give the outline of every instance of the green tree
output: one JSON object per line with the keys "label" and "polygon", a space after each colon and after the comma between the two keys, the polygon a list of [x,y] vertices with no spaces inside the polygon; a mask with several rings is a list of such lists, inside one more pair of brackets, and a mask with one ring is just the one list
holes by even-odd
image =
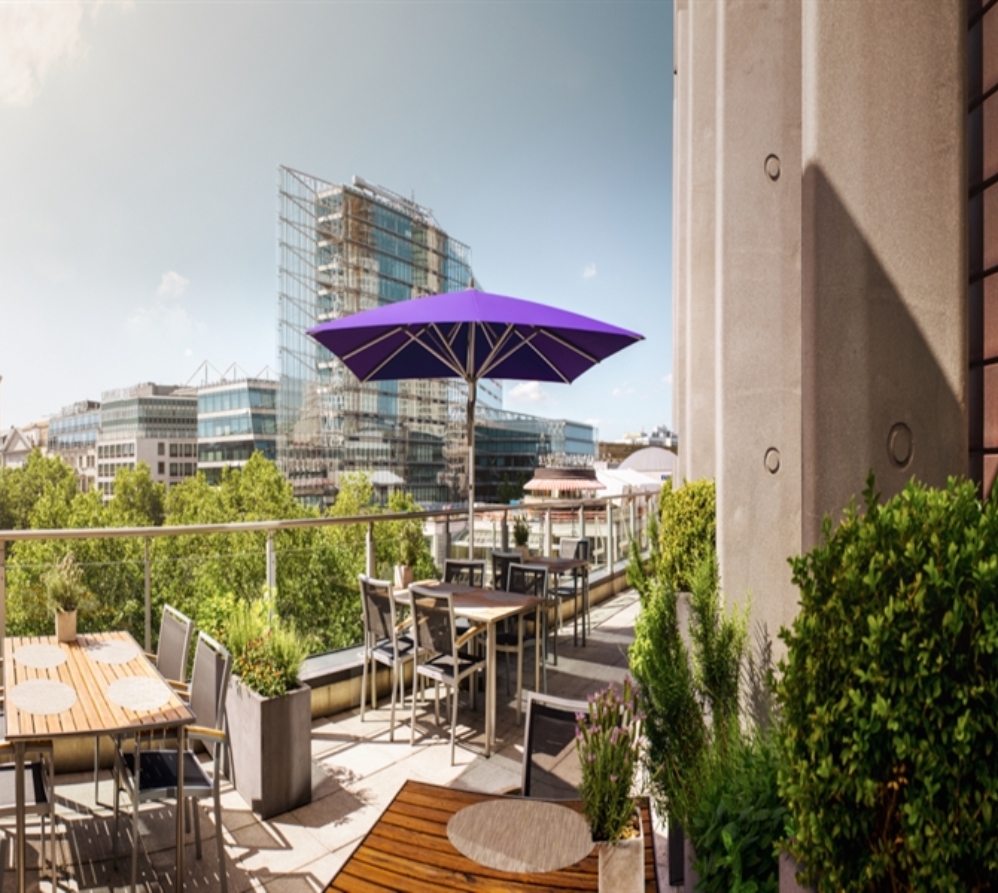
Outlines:
{"label": "green tree", "polygon": [[76,476],[71,467],[59,457],[47,457],[42,455],[39,449],[34,449],[21,467],[0,471],[0,529],[30,529],[39,525],[32,525],[32,513],[41,500],[46,500],[40,516],[52,522],[58,522],[64,518],[77,492]]}
{"label": "green tree", "polygon": [[162,524],[164,516],[165,488],[163,484],[153,481],[150,468],[145,462],[139,461],[134,470],[125,468],[120,469],[115,476],[113,491],[113,496],[108,505],[108,525],[127,527],[156,526]]}

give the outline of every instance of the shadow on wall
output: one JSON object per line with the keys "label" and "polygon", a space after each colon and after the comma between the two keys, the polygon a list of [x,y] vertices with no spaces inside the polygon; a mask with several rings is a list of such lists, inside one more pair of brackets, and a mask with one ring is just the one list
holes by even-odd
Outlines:
{"label": "shadow on wall", "polygon": [[[836,522],[852,497],[861,493],[870,468],[876,473],[877,487],[885,498],[900,491],[912,476],[934,486],[944,486],[947,476],[967,472],[967,429],[965,397],[952,388],[936,354],[915,321],[896,283],[890,278],[822,169],[812,165],[805,170],[803,183],[802,330],[802,538],[805,551],[820,541],[822,518],[829,513]],[[965,330],[966,312],[963,291],[933,296],[941,304],[953,301],[952,312],[942,307],[946,322]],[[966,380],[963,355],[953,358],[957,383]],[[950,343],[963,343],[944,331],[938,335]],[[924,300],[923,295],[908,295],[909,299]]]}

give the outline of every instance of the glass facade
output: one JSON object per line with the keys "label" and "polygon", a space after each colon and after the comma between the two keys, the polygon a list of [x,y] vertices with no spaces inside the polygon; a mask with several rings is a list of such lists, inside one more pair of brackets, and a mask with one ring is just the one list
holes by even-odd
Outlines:
{"label": "glass facade", "polygon": [[242,467],[255,452],[261,452],[269,459],[277,461],[276,430],[277,383],[273,381],[248,379],[202,386],[198,392],[197,456],[199,468],[210,483],[219,483],[224,467]]}
{"label": "glass facade", "polygon": [[[279,384],[277,394],[277,462],[302,500],[320,503],[334,500],[344,473],[390,471],[421,504],[459,503],[466,498],[467,474],[466,421],[467,386],[458,380],[412,380],[360,383],[338,359],[307,336],[307,329],[320,322],[386,304],[469,287],[474,284],[470,248],[445,234],[429,210],[408,199],[355,178],[351,185],[336,185],[284,167],[279,169]],[[532,469],[538,461],[538,450],[556,437],[591,455],[596,451],[592,429],[574,424],[571,434],[554,434],[569,424],[502,412],[502,384],[483,380],[478,389],[477,443],[481,446],[475,475],[481,500],[494,495],[488,472],[500,460]],[[514,432],[518,420],[531,420]],[[586,429],[590,436],[583,450]]]}

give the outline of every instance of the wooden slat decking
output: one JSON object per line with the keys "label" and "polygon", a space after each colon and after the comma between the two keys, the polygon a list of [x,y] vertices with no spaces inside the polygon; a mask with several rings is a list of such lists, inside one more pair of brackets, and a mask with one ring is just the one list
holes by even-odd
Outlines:
{"label": "wooden slat decking", "polygon": [[[508,873],[488,868],[465,857],[451,843],[447,835],[447,823],[456,812],[467,806],[498,798],[493,795],[443,787],[409,780],[404,786],[327,888],[326,893],[429,893],[437,891],[470,891],[474,893],[559,893],[598,891],[598,856],[595,849],[583,860],[562,870],[542,873]],[[656,867],[648,801],[643,798],[640,803],[645,829],[645,886],[647,893],[657,891]],[[580,803],[564,804],[581,811]]]}

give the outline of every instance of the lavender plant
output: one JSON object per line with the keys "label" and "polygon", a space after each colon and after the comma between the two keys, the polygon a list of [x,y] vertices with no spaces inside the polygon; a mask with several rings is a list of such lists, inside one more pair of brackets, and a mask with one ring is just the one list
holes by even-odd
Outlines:
{"label": "lavender plant", "polygon": [[616,841],[629,836],[635,813],[635,802],[631,793],[639,757],[638,738],[642,716],[638,708],[637,692],[630,677],[625,677],[622,696],[612,685],[588,699],[588,713],[577,713],[577,739],[582,778],[579,788],[585,815],[591,827],[593,839],[599,841]]}

